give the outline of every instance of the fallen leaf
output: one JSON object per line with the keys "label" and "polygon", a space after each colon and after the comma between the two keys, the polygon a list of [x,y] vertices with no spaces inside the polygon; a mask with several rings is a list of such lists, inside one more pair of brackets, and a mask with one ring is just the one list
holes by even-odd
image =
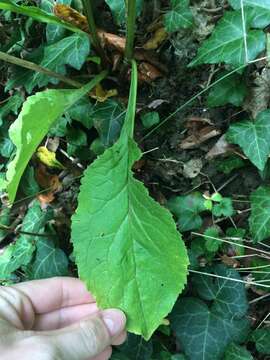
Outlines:
{"label": "fallen leaf", "polygon": [[158,48],[168,37],[168,34],[163,26],[155,31],[153,35],[143,46],[144,49],[147,50],[154,50]]}
{"label": "fallen leaf", "polygon": [[53,152],[49,150],[44,146],[42,146],[38,148],[36,154],[37,157],[42,163],[51,168],[64,169],[66,168],[56,159],[56,154]]}
{"label": "fallen leaf", "polygon": [[206,155],[206,159],[210,160],[218,156],[222,155],[226,155],[229,153],[233,152],[234,147],[230,144],[228,143],[226,139],[226,135],[225,134],[221,136],[215,144],[208,152]]}
{"label": "fallen leaf", "polygon": [[115,96],[118,94],[117,89],[104,90],[101,84],[97,84],[94,89],[90,92],[90,96],[95,99],[99,102],[104,102],[109,98]]}
{"label": "fallen leaf", "polygon": [[51,203],[55,198],[54,194],[51,192],[50,192],[43,194],[39,194],[37,197],[41,204],[41,208],[43,209],[46,208],[47,204]]}
{"label": "fallen leaf", "polygon": [[198,131],[195,132],[190,135],[188,135],[185,139],[180,142],[179,147],[182,149],[189,149],[193,148],[218,135],[222,132],[221,131],[212,126],[204,126],[203,128]]}
{"label": "fallen leaf", "polygon": [[183,169],[183,176],[187,178],[194,178],[199,175],[200,172],[203,166],[202,160],[200,159],[192,159],[190,160],[184,164]]}
{"label": "fallen leaf", "polygon": [[226,255],[222,255],[221,258],[222,263],[223,263],[228,266],[231,267],[236,268],[240,267],[240,265],[239,261],[238,261],[234,258],[230,257]]}
{"label": "fallen leaf", "polygon": [[145,62],[141,62],[138,68],[138,76],[140,81],[150,83],[160,77],[162,77],[162,74],[157,68],[150,64]]}
{"label": "fallen leaf", "polygon": [[39,164],[37,168],[35,170],[35,178],[39,185],[42,189],[48,189],[48,191],[53,192],[59,191],[61,188],[61,183],[58,176],[54,174],[50,174],[47,170],[45,166],[43,164]]}
{"label": "fallen leaf", "polygon": [[74,9],[67,5],[58,3],[54,7],[54,14],[59,18],[67,22],[68,22],[84,31],[88,32],[88,25],[87,18],[83,15]]}

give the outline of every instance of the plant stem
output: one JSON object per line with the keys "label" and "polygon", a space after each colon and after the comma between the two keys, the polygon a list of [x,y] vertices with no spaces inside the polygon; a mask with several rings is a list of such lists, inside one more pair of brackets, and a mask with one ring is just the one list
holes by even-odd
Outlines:
{"label": "plant stem", "polygon": [[0,60],[2,60],[22,67],[38,72],[43,73],[51,77],[54,77],[67,84],[77,88],[79,88],[84,85],[74,80],[68,78],[60,74],[54,72],[48,69],[26,60],[21,59],[11,55],[5,53],[0,51]]}
{"label": "plant stem", "polygon": [[101,46],[99,37],[97,31],[95,22],[94,17],[93,9],[92,5],[91,0],[82,0],[83,4],[84,11],[87,18],[90,35],[94,46],[97,52],[100,56],[102,60],[103,64],[105,62],[106,64],[106,56]]}
{"label": "plant stem", "polygon": [[134,39],[135,31],[136,11],[136,0],[127,0],[127,8],[128,6],[127,13],[127,32],[126,41],[125,54],[125,58],[129,61],[132,59],[133,55]]}

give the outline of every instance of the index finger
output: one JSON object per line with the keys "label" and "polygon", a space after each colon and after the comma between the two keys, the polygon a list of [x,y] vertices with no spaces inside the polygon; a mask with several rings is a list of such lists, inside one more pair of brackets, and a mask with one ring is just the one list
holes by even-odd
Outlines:
{"label": "index finger", "polygon": [[85,284],[80,280],[76,278],[66,277],[55,277],[49,279],[39,280],[35,280],[17,284],[13,286],[13,287],[22,292],[29,297],[31,301],[36,314],[42,314],[65,307],[96,302],[92,296],[87,290]]}

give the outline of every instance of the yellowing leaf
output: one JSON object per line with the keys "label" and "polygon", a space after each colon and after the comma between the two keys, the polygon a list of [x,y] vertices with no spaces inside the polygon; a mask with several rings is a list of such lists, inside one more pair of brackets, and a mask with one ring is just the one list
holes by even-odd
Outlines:
{"label": "yellowing leaf", "polygon": [[54,13],[58,18],[67,22],[77,27],[82,30],[87,32],[88,30],[88,25],[87,18],[83,15],[74,9],[67,5],[58,3],[54,7]]}
{"label": "yellowing leaf", "polygon": [[166,32],[164,27],[163,27],[156,30],[153,35],[143,46],[144,49],[149,50],[154,50],[158,48],[167,38],[168,37],[168,33]]}
{"label": "yellowing leaf", "polygon": [[133,177],[132,169],[133,163],[141,157],[141,152],[133,139],[133,130],[136,105],[137,73],[136,64],[133,61],[132,79],[129,103],[126,118],[119,140],[110,148],[105,151],[85,172],[80,191],[77,210],[72,219],[72,238],[76,261],[81,279],[86,282],[88,289],[92,292],[101,308],[108,308],[115,307],[123,310],[127,316],[127,329],[131,332],[142,335],[145,339],[149,339],[155,330],[171,310],[179,294],[183,289],[186,282],[188,261],[187,252],[180,235],[177,231],[171,214],[150,197],[144,185]]}
{"label": "yellowing leaf", "polygon": [[104,90],[101,84],[97,84],[93,90],[92,92],[91,90],[90,96],[95,99],[99,102],[104,102],[109,98],[117,95],[118,94],[117,89]]}
{"label": "yellowing leaf", "polygon": [[64,169],[65,168],[56,158],[56,154],[53,152],[49,150],[44,146],[40,146],[42,147],[39,147],[36,153],[37,158],[44,164],[52,168]]}

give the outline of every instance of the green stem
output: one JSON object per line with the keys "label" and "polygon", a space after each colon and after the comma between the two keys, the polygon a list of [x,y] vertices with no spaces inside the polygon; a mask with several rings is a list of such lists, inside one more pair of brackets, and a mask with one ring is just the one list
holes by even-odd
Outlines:
{"label": "green stem", "polygon": [[38,65],[29,61],[18,58],[0,51],[0,60],[17,65],[30,70],[42,73],[48,76],[58,79],[63,82],[76,88],[79,88],[84,85],[74,80],[68,78],[60,74],[54,72],[48,69]]}
{"label": "green stem", "polygon": [[94,46],[97,52],[101,58],[103,62],[106,62],[106,57],[104,52],[101,46],[99,37],[97,31],[96,25],[95,23],[93,9],[92,5],[91,0],[82,0],[83,4],[84,11],[87,18],[90,35]]}
{"label": "green stem", "polygon": [[133,55],[134,40],[135,32],[136,12],[136,0],[127,0],[127,8],[128,6],[127,13],[127,32],[126,41],[125,54],[125,58],[129,61],[132,59]]}

